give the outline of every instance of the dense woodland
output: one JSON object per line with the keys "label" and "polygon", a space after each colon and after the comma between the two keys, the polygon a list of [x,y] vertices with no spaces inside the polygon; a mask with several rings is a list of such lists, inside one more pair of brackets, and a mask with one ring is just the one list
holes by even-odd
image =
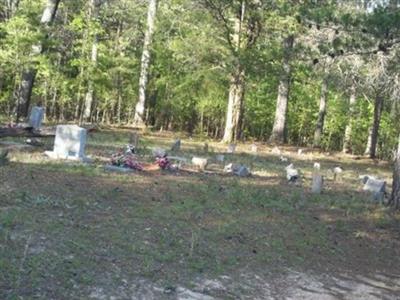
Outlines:
{"label": "dense woodland", "polygon": [[312,146],[381,158],[391,158],[398,142],[400,109],[398,99],[400,84],[399,74],[400,14],[397,0],[358,0],[350,1],[316,0],[312,1],[276,0],[72,0],[1,0],[0,5],[0,113],[8,123],[23,120],[33,104],[46,107],[46,120],[50,122],[94,122],[99,123],[145,125],[158,130],[184,131],[230,142],[237,140],[255,140],[306,146]]}

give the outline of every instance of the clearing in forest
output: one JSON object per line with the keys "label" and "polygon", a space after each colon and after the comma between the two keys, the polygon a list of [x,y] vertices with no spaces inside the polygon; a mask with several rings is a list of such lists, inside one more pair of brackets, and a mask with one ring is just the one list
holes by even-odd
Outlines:
{"label": "clearing in forest", "polygon": [[[208,141],[208,151],[204,152],[204,142],[183,137],[179,155],[190,159],[195,155],[209,158],[210,162],[206,171],[200,172],[190,167],[174,172],[157,170],[124,174],[105,172],[103,167],[113,152],[123,147],[129,139],[129,130],[105,130],[89,134],[86,152],[94,158],[93,165],[50,160],[42,156],[44,148],[51,148],[52,140],[33,152],[12,152],[10,162],[0,168],[0,299],[317,299],[400,299],[400,216],[371,201],[371,196],[361,191],[360,174],[371,174],[390,179],[391,171],[386,163],[340,155],[328,155],[306,152],[300,156],[295,148],[282,148],[283,153],[301,172],[301,185],[287,184],[284,169],[287,165],[265,145],[259,145],[257,154],[252,152],[249,144],[239,144],[234,154],[225,154],[224,165],[215,159],[217,154],[226,151],[226,146]],[[150,147],[171,148],[173,135],[148,134],[141,137],[139,159],[152,163]],[[321,171],[328,175],[322,195],[311,195],[310,188],[313,165],[316,161],[321,163]],[[223,174],[223,166],[230,162],[243,163],[251,169],[252,176],[244,178]],[[344,170],[341,180],[334,181],[327,170],[339,166]]]}

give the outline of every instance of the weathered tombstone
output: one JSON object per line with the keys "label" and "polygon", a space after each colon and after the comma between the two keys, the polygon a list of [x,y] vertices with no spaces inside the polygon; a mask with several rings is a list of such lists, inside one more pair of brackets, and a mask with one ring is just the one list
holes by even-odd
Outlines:
{"label": "weathered tombstone", "polygon": [[251,152],[256,153],[258,152],[258,148],[256,144],[251,144],[250,148]]}
{"label": "weathered tombstone", "polygon": [[374,180],[378,179],[374,176],[368,175],[361,175],[360,174],[359,179],[361,179],[363,184],[366,184],[369,179],[374,179]]}
{"label": "weathered tombstone", "polygon": [[223,154],[219,154],[217,155],[216,156],[216,161],[222,163],[224,162],[225,156]]}
{"label": "weathered tombstone", "polygon": [[227,149],[227,153],[234,153],[236,149],[236,144],[229,144]]}
{"label": "weathered tombstone", "polygon": [[321,167],[320,163],[316,162],[314,164],[314,168],[315,172],[317,169],[319,171]]}
{"label": "weathered tombstone", "polygon": [[52,158],[59,159],[66,159],[87,161],[88,160],[85,154],[85,150],[87,133],[86,129],[80,127],[76,125],[58,125],[56,129],[56,134],[54,146],[54,151],[46,151],[45,154]]}
{"label": "weathered tombstone", "polygon": [[288,162],[288,158],[281,155],[279,159],[281,162]]}
{"label": "weathered tombstone", "polygon": [[246,166],[241,165],[237,171],[235,172],[234,172],[237,176],[242,177],[246,177],[250,175],[250,172]]}
{"label": "weathered tombstone", "polygon": [[208,162],[208,160],[207,158],[193,157],[192,160],[192,164],[199,168],[201,170],[205,170],[207,166]]}
{"label": "weathered tombstone", "polygon": [[203,150],[206,154],[208,151],[208,143],[204,143],[203,148]]}
{"label": "weathered tombstone", "polygon": [[341,180],[342,178],[343,169],[339,167],[335,167],[333,170],[334,178],[335,182],[337,180]]}
{"label": "weathered tombstone", "polygon": [[231,163],[227,165],[224,168],[224,172],[227,173],[234,173],[238,171],[240,167],[240,165],[239,164]]}
{"label": "weathered tombstone", "polygon": [[285,168],[287,176],[286,175],[288,182],[292,183],[296,183],[300,176],[299,177],[299,173],[297,169],[295,169],[293,164],[290,164]]}
{"label": "weathered tombstone", "polygon": [[176,139],[178,140],[175,140],[171,148],[172,153],[173,152],[180,151],[181,144],[181,140],[180,139]]}
{"label": "weathered tombstone", "polygon": [[6,164],[8,162],[8,158],[7,158],[9,151],[6,149],[0,149],[0,166]]}
{"label": "weathered tombstone", "polygon": [[275,146],[271,151],[271,153],[277,155],[281,155],[281,150],[277,147]]}
{"label": "weathered tombstone", "polygon": [[312,193],[315,194],[319,194],[322,192],[323,186],[323,176],[318,173],[319,172],[315,172],[313,173],[312,182]]}
{"label": "weathered tombstone", "polygon": [[35,107],[32,108],[29,119],[29,126],[34,128],[35,129],[39,129],[41,126],[44,116],[44,108],[35,106]]}
{"label": "weathered tombstone", "polygon": [[155,158],[159,158],[164,157],[167,155],[167,151],[165,149],[159,148],[154,148],[153,150],[152,148],[152,153]]}
{"label": "weathered tombstone", "polygon": [[139,142],[139,134],[136,132],[132,132],[134,133],[131,133],[129,141],[129,144],[133,146],[135,150],[138,148]]}
{"label": "weathered tombstone", "polygon": [[363,188],[364,191],[368,191],[373,193],[373,198],[374,200],[379,202],[383,202],[386,191],[386,181],[377,179],[370,177],[366,182]]}

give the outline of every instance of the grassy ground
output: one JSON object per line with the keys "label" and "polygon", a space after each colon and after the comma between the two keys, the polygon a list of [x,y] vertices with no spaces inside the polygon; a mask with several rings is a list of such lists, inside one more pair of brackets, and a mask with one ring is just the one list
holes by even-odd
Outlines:
{"label": "grassy ground", "polygon": [[[209,156],[211,163],[207,172],[198,172],[189,166],[178,172],[156,170],[125,175],[105,172],[103,167],[111,153],[124,146],[129,139],[129,130],[107,130],[89,134],[87,153],[95,158],[95,163],[88,165],[48,160],[42,156],[43,148],[30,153],[11,153],[11,163],[0,168],[0,299],[209,299],[267,299],[266,292],[272,298],[284,299],[288,283],[281,277],[289,272],[299,274],[329,275],[336,278],[347,276],[352,279],[362,276],[374,279],[385,275],[385,285],[379,286],[371,293],[394,300],[400,293],[399,269],[400,261],[400,216],[371,201],[370,195],[361,192],[358,175],[367,173],[390,179],[389,164],[334,154],[327,155],[308,152],[300,157],[295,148],[283,148],[283,152],[303,173],[302,185],[287,185],[284,175],[284,166],[266,145],[260,145],[258,154],[250,153],[249,145],[239,145],[237,153],[226,155],[226,162],[242,162],[251,168],[253,176],[244,179],[223,174],[223,165],[216,162],[214,154],[225,151],[225,146],[209,141],[209,153],[203,153],[203,142],[183,137],[183,147],[179,155],[189,158],[194,155]],[[174,137],[169,134],[146,134],[141,140],[140,160],[151,163],[150,150],[153,146],[169,148]],[[319,161],[327,178],[324,193],[320,195],[309,194],[313,161]],[[341,179],[334,182],[328,169],[340,165],[345,171]],[[349,290],[343,286],[341,290],[324,290],[335,297],[343,297]],[[215,285],[204,287],[205,280],[211,280]],[[226,283],[215,287],[217,279]],[[45,146],[51,148],[52,140],[48,140]],[[267,288],[262,288],[266,281],[272,284]]]}

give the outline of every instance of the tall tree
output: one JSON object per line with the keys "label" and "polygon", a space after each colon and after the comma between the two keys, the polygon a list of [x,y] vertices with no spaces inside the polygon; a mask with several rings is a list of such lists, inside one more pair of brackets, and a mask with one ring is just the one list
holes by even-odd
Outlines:
{"label": "tall tree", "polygon": [[[84,110],[83,114],[83,118],[86,122],[90,121],[92,113],[92,109],[94,96],[93,78],[88,78],[88,89],[85,96]],[[90,59],[90,70],[92,70],[96,67],[98,54],[98,38],[96,32],[93,37]],[[89,7],[89,14],[88,12],[89,21],[90,23],[92,18],[95,23],[98,16],[99,10],[102,1],[96,0],[90,0]],[[91,73],[93,72],[89,72],[89,74]]]}
{"label": "tall tree", "polygon": [[356,92],[356,85],[355,80],[353,77],[352,79],[350,91],[349,108],[348,121],[345,129],[345,133],[342,152],[345,153],[350,153],[351,151],[352,128],[353,118],[354,116],[357,97]]}
{"label": "tall tree", "polygon": [[[17,101],[16,114],[16,119],[17,121],[21,118],[27,117],[28,112],[30,104],[31,96],[35,78],[37,72],[35,68],[31,67],[23,72],[20,85],[16,94]],[[47,0],[46,5],[44,9],[40,23],[45,28],[51,24],[55,17],[59,4],[61,0]],[[36,56],[43,51],[42,44],[43,40],[36,45],[32,47],[32,55]]]}
{"label": "tall tree", "polygon": [[138,101],[135,108],[135,113],[133,122],[137,126],[145,126],[145,118],[146,96],[146,92],[150,62],[150,56],[151,44],[154,31],[156,17],[157,5],[157,0],[149,0],[148,7],[147,24],[147,28],[145,34],[142,53],[141,66],[139,81],[139,94]]}
{"label": "tall tree", "polygon": [[291,35],[284,39],[283,46],[283,51],[282,70],[280,76],[277,101],[275,114],[275,118],[271,136],[270,137],[269,142],[281,144],[285,142],[286,138],[285,134],[286,120],[288,104],[290,85],[291,69],[290,60],[291,52],[293,47],[294,41],[294,37],[295,36]]}
{"label": "tall tree", "polygon": [[232,1],[220,0],[216,1],[210,0],[201,0],[205,6],[222,26],[226,44],[230,53],[230,64],[228,103],[226,114],[224,133],[222,142],[229,143],[237,139],[241,136],[243,108],[245,89],[245,83],[246,65],[244,62],[245,58],[249,51],[255,44],[260,34],[261,26],[260,14],[262,6],[262,2],[258,0],[238,0]]}
{"label": "tall tree", "polygon": [[393,174],[392,193],[389,201],[389,205],[391,205],[397,209],[400,209],[400,137],[399,135],[397,151],[395,151],[394,163]]}
{"label": "tall tree", "polygon": [[318,117],[314,134],[314,141],[313,143],[314,147],[320,147],[321,145],[323,131],[326,113],[327,102],[328,92],[328,79],[326,75],[325,74],[323,79],[322,79],[320,96]]}

